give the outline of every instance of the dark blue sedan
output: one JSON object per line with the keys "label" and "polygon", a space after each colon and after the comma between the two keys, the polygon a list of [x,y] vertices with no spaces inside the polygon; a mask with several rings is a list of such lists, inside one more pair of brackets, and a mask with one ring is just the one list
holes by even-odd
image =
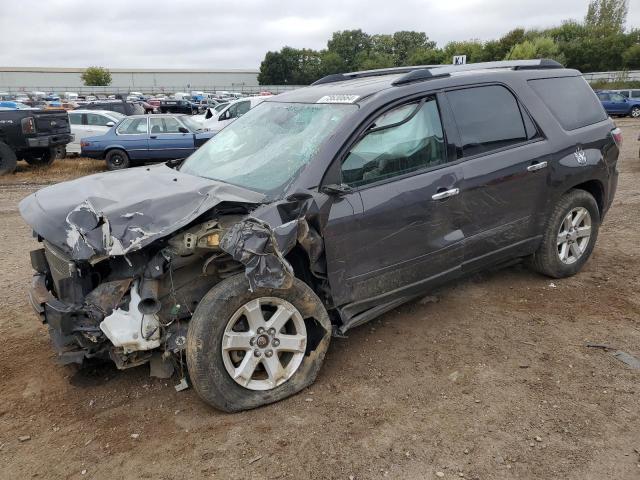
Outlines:
{"label": "dark blue sedan", "polygon": [[640,100],[637,99],[627,98],[619,93],[604,91],[598,91],[597,95],[603,106],[608,114],[611,115],[630,116],[636,118],[640,118]]}
{"label": "dark blue sedan", "polygon": [[81,143],[81,154],[86,157],[100,159],[105,159],[108,170],[114,170],[126,168],[136,163],[186,158],[216,133],[201,131],[201,125],[188,116],[182,115],[163,115],[135,115],[126,117],[103,135],[84,138]]}

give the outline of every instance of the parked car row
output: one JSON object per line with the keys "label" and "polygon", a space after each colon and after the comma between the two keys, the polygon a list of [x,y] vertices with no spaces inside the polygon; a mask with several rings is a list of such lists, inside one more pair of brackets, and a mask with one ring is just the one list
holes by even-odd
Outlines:
{"label": "parked car row", "polygon": [[[204,131],[199,123],[186,115],[159,114],[154,116],[142,115],[136,115],[125,117],[101,135],[83,137],[80,143],[82,156],[98,159],[104,159],[109,170],[123,169],[141,162],[156,161],[162,161],[186,158],[216,133]],[[105,113],[101,121],[105,121],[110,117]]]}
{"label": "parked car row", "polygon": [[[115,123],[111,112],[96,110],[94,116],[90,116],[92,110],[81,110],[70,112],[72,130],[76,137],[71,150],[75,152],[79,143],[81,156],[105,160],[109,170],[123,169],[141,162],[158,161],[186,158],[205,142],[229,124],[263,102],[267,97],[257,96],[236,100],[229,103],[221,103],[214,107],[209,107],[204,114],[191,116],[184,114],[135,115],[121,118]],[[72,115],[78,111],[80,115]],[[94,135],[90,136],[89,129]]]}
{"label": "parked car row", "polygon": [[[87,157],[105,160],[109,170],[125,168],[140,162],[161,161],[186,158],[201,145],[227,125],[264,101],[265,96],[255,96],[226,103],[213,99],[201,100],[208,105],[204,113],[197,115],[171,114],[145,115],[154,106],[139,100],[107,100],[93,101],[65,112],[34,107],[14,101],[0,101],[0,123],[14,126],[11,148],[5,144],[0,162],[0,173],[7,173],[14,170],[18,159],[24,159],[33,164],[48,164],[58,157],[64,157],[67,153],[80,154]],[[40,113],[48,111],[64,121],[65,132],[57,131],[55,138],[45,135],[49,129],[41,127],[39,121]],[[41,136],[36,145],[33,139],[27,139],[29,135]],[[168,104],[179,104],[188,100],[172,100]],[[12,112],[25,112],[17,116]],[[0,144],[4,141],[0,135]]]}
{"label": "parked car row", "polygon": [[72,153],[81,154],[81,143],[84,138],[104,134],[127,116],[121,113],[108,110],[102,110],[80,109],[68,112],[71,129],[74,138],[66,147],[67,153]]}

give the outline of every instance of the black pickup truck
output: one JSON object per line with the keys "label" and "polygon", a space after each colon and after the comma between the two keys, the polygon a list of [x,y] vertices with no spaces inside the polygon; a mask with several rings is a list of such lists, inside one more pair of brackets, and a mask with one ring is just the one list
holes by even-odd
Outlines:
{"label": "black pickup truck", "polygon": [[60,156],[65,146],[74,138],[71,134],[68,115],[65,111],[25,110],[0,110],[0,175],[14,172],[18,158],[23,160],[32,165],[45,165],[51,163]]}
{"label": "black pickup truck", "polygon": [[165,100],[161,100],[159,109],[161,113],[178,113],[191,115],[199,112],[198,105],[189,100],[183,99],[167,99]]}

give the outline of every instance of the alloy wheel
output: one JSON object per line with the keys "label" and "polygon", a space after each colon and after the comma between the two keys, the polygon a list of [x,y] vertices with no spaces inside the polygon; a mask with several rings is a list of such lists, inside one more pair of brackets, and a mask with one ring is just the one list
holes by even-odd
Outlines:
{"label": "alloy wheel", "polygon": [[294,375],[302,362],[306,350],[307,338],[306,326],[300,313],[291,303],[276,297],[261,297],[248,302],[238,309],[227,323],[222,339],[222,354],[225,367],[228,373],[235,382],[249,390],[270,390],[284,383]]}
{"label": "alloy wheel", "polygon": [[571,210],[565,217],[559,228],[557,239],[557,249],[558,255],[561,261],[566,264],[573,264],[581,258],[588,246],[591,236],[591,216],[588,210],[583,207],[578,207]]}

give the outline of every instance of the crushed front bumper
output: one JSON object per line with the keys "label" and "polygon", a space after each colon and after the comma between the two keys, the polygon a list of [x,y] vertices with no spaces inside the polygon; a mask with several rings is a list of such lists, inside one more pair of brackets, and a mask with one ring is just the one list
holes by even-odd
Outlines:
{"label": "crushed front bumper", "polygon": [[105,315],[114,309],[130,286],[130,279],[106,282],[93,286],[88,278],[90,272],[84,272],[84,276],[80,274],[81,270],[74,263],[57,252],[45,242],[45,248],[31,251],[32,266],[36,272],[33,278],[29,292],[29,301],[40,320],[48,326],[53,346],[57,352],[59,363],[81,363],[84,358],[107,356],[107,342],[99,326]]}
{"label": "crushed front bumper", "polygon": [[29,300],[34,310],[39,316],[42,322],[59,331],[66,334],[72,333],[79,317],[87,317],[84,310],[65,303],[57,299],[46,287],[46,277],[43,273],[34,275],[29,293]]}
{"label": "crushed front bumper", "polygon": [[46,287],[46,275],[38,273],[33,277],[29,294],[29,300],[35,312],[43,323],[48,325],[52,345],[58,355],[57,360],[60,364],[81,363],[85,357],[96,356],[97,351],[86,344],[88,340],[81,338],[78,334],[83,320],[87,319],[87,313],[82,308],[67,304],[57,299]]}
{"label": "crushed front bumper", "polygon": [[59,135],[51,135],[27,138],[27,143],[28,147],[33,148],[45,148],[58,146],[62,145],[66,145],[74,140],[74,136],[71,134],[61,134]]}

